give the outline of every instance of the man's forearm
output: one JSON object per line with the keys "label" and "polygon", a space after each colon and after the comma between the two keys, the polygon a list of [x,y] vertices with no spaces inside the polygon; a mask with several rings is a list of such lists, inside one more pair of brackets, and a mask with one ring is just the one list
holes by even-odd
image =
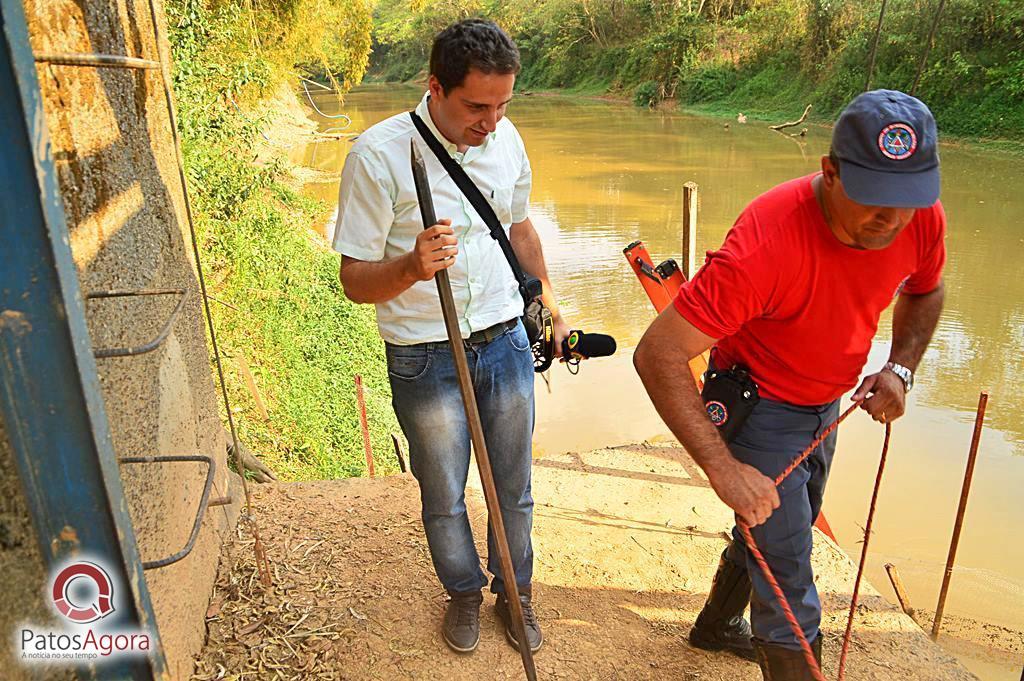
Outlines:
{"label": "man's forearm", "polygon": [[659,315],[648,329],[634,353],[634,365],[659,415],[705,473],[715,492],[748,526],[762,524],[781,503],[773,481],[754,468],[734,458],[706,413],[688,364],[690,359],[700,354],[715,341],[687,321],[671,306]]}
{"label": "man's forearm", "polygon": [[393,259],[376,262],[370,262],[344,258],[341,268],[340,277],[346,297],[356,303],[382,303],[394,298],[412,286],[417,280],[410,265],[408,254]]}
{"label": "man's forearm", "polygon": [[705,409],[688,364],[689,358],[670,345],[646,345],[642,342],[634,354],[634,365],[658,414],[694,460],[710,478],[725,471],[736,462],[715,427],[707,417]]}
{"label": "man's forearm", "polygon": [[901,295],[896,304],[893,316],[893,340],[889,360],[916,371],[926,349],[931,339],[940,317],[944,299],[944,284],[940,283],[939,287],[930,293],[919,295]]}
{"label": "man's forearm", "polygon": [[531,222],[528,217],[524,222],[513,224],[510,233],[510,242],[518,260],[523,269],[540,280],[543,288],[542,299],[556,321],[560,317],[559,308],[548,275],[541,242]]}

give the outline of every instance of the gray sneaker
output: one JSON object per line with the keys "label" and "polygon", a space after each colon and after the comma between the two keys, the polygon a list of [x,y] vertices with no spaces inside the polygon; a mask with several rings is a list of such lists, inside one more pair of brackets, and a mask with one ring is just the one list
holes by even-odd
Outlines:
{"label": "gray sneaker", "polygon": [[[539,650],[543,643],[543,636],[533,608],[531,599],[532,593],[531,587],[519,587],[519,595],[525,623],[526,636],[532,652]],[[519,645],[512,622],[512,615],[505,593],[498,593],[495,607],[495,611],[504,626],[506,638],[515,649],[519,651]]]}
{"label": "gray sneaker", "polygon": [[483,598],[481,590],[465,592],[449,592],[450,600],[442,623],[442,635],[447,645],[456,652],[467,653],[474,651],[479,644],[480,636],[479,613]]}

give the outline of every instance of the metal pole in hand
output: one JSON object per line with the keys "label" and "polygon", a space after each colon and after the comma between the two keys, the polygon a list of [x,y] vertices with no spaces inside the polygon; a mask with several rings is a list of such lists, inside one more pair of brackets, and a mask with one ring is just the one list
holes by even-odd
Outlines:
{"label": "metal pole in hand", "polygon": [[[531,649],[527,640],[523,613],[500,506],[464,347],[447,269],[441,269],[435,276],[450,347],[455,364],[458,380],[485,498],[489,519],[493,532],[504,579],[506,594],[527,679],[535,681],[537,677]],[[424,230],[437,223],[424,162],[414,140],[410,140],[412,171],[421,213]]]}
{"label": "metal pole in hand", "polygon": [[959,504],[942,584],[936,609],[931,635],[933,640],[938,637],[941,626],[946,599],[951,579],[961,531],[964,519],[968,497],[972,481],[988,398],[988,393],[984,391],[980,393],[975,424]]}

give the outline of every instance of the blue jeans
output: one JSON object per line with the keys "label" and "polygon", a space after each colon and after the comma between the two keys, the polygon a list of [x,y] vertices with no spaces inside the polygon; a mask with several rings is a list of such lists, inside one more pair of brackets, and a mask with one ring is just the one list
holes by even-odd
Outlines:
{"label": "blue jeans", "polygon": [[[837,441],[834,430],[813,453],[785,479],[778,489],[781,504],[764,524],[752,528],[752,535],[783,591],[808,641],[813,642],[819,634],[821,607],[811,568],[812,526],[820,511],[825,488]],[[803,407],[762,399],[729,447],[735,457],[773,479],[839,415],[839,400],[820,407]],[[726,554],[735,564],[746,565],[752,581],[751,624],[755,638],[767,644],[799,649],[799,644],[759,567],[750,554],[738,529],[733,528],[734,539]]]}
{"label": "blue jeans", "polygon": [[[421,488],[422,519],[435,571],[446,590],[458,592],[478,590],[487,584],[475,546],[465,503],[465,490],[470,460],[470,436],[452,354],[447,341],[406,346],[387,345],[386,352],[394,409],[409,444],[411,469]],[[518,586],[528,586],[532,578],[533,556],[531,537],[533,502],[531,491],[532,438],[534,423],[534,370],[526,333],[521,322],[488,343],[466,344],[466,352]],[[488,570],[494,577],[490,590],[496,593],[504,592],[504,582],[490,524],[488,524]]]}

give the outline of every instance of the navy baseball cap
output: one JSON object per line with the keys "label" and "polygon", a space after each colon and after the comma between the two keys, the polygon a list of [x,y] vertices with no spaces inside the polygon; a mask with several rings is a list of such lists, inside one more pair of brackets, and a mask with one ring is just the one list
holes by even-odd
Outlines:
{"label": "navy baseball cap", "polygon": [[924,208],[932,206],[938,199],[940,188],[939,161],[936,124],[930,111],[924,103],[912,96],[893,90],[874,90],[857,96],[841,114],[833,130],[832,149],[839,161],[841,183],[850,199],[863,205],[909,208]]}

